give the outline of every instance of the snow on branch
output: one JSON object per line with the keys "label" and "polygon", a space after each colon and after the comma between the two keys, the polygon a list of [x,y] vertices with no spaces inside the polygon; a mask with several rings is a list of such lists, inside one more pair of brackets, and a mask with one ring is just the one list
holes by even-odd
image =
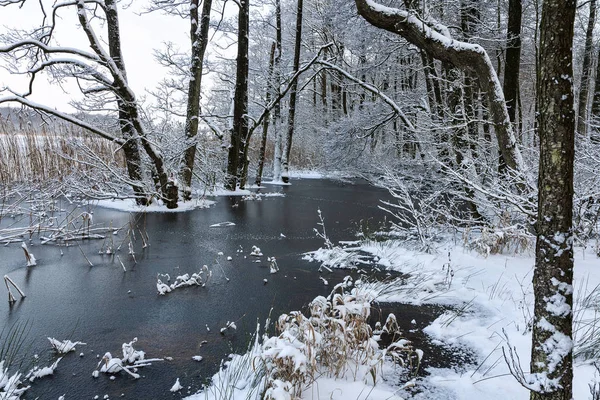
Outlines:
{"label": "snow on branch", "polygon": [[99,62],[101,61],[99,57],[93,54],[75,48],[67,47],[56,47],[50,46],[38,40],[30,39],[26,39],[0,47],[0,53],[8,53],[17,50],[29,49],[33,47],[37,48],[47,54],[62,53],[76,55],[92,61]]}
{"label": "snow on branch", "polygon": [[0,104],[12,102],[16,102],[33,109],[54,116],[88,130],[106,139],[114,142],[120,145],[124,145],[125,141],[110,134],[92,125],[73,116],[50,107],[30,100],[22,96],[16,95],[0,97]]}
{"label": "snow on branch", "polygon": [[314,63],[322,65],[327,69],[331,69],[336,71],[352,82],[356,83],[368,91],[378,96],[393,109],[396,114],[401,118],[407,129],[408,129],[412,132],[416,132],[416,129],[410,121],[397,103],[374,86],[363,81],[355,77],[345,70],[336,65],[324,60],[318,60]]}
{"label": "snow on branch", "polygon": [[371,24],[377,27],[399,35],[408,42],[416,46],[434,58],[451,64],[455,67],[464,70],[472,70],[477,74],[482,90],[486,92],[489,103],[490,114],[495,127],[499,148],[509,169],[519,172],[525,171],[525,167],[510,120],[501,84],[488,54],[482,46],[453,39],[449,34],[448,29],[435,21],[421,18],[415,11],[387,7],[370,0],[355,0],[359,14]]}
{"label": "snow on branch", "polygon": [[263,111],[259,117],[255,120],[253,120],[253,123],[249,130],[248,136],[253,135],[252,134],[257,127],[262,126],[262,122],[267,116],[270,112],[285,96],[289,91],[296,80],[299,79],[300,75],[308,70],[313,65],[319,60],[321,53],[325,50],[333,46],[334,45],[333,41],[320,47],[315,56],[296,71],[294,73],[286,85],[283,90],[280,91],[279,95],[272,99],[271,102],[266,105]]}

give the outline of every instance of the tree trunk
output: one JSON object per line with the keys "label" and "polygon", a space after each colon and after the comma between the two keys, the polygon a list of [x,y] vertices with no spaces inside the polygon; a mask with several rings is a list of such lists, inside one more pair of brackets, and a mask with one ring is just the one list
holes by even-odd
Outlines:
{"label": "tree trunk", "polygon": [[[257,186],[261,186],[263,170],[264,168],[266,148],[270,115],[268,114],[264,117],[262,129],[263,127],[260,150],[259,151],[259,158],[258,165],[255,182]],[[266,104],[270,104],[271,94],[274,88],[273,76],[274,60],[276,48],[276,43],[274,42],[271,48],[269,63],[268,79],[265,100]]]}
{"label": "tree trunk", "polygon": [[236,83],[234,99],[233,125],[231,135],[231,144],[229,148],[227,171],[227,175],[225,184],[225,188],[232,191],[236,189],[238,178],[240,162],[240,152],[243,151],[243,141],[248,137],[248,124],[247,120],[248,104],[248,54],[249,40],[248,36],[249,32],[249,0],[240,0],[239,4],[238,27],[238,45],[237,54]]}
{"label": "tree trunk", "polygon": [[577,125],[577,133],[582,137],[586,137],[587,115],[589,91],[589,82],[591,77],[593,41],[593,33],[595,24],[596,8],[596,0],[591,0],[590,4],[588,24],[586,34],[584,54],[581,76],[581,81],[578,102]]}
{"label": "tree trunk", "polygon": [[355,0],[359,12],[367,21],[375,26],[400,35],[410,43],[425,51],[432,57],[451,64],[461,70],[472,69],[477,75],[481,88],[487,95],[491,115],[496,132],[498,144],[508,167],[518,173],[524,170],[522,157],[517,145],[508,114],[501,85],[488,55],[480,45],[466,43],[456,40],[452,40],[436,31],[412,12],[383,6],[368,0]]}
{"label": "tree trunk", "polygon": [[[596,68],[596,76],[591,110],[591,114],[588,118],[591,130],[589,130],[590,136],[590,140],[596,143],[600,142],[600,135],[598,135],[598,121],[600,117],[600,62],[598,62]],[[600,61],[600,48],[598,54],[598,58]]]}
{"label": "tree trunk", "polygon": [[198,9],[199,5],[199,0],[190,0],[190,31],[191,49],[190,72],[190,80],[188,84],[188,95],[186,112],[185,131],[185,135],[186,145],[180,165],[180,175],[182,179],[183,193],[184,200],[191,200],[191,185],[195,158],[197,146],[196,137],[198,132],[199,118],[201,110],[200,106],[201,94],[201,86],[204,56],[208,41],[208,37],[212,0],[202,0],[203,4],[202,13],[200,19],[200,25],[198,25],[199,17]]}
{"label": "tree trunk", "polygon": [[[297,95],[298,79],[295,79],[292,84],[290,91],[288,125],[287,136],[283,150],[282,165],[282,179],[284,183],[289,183],[289,162],[295,125],[295,119]],[[302,33],[302,22],[303,0],[298,0],[297,9],[296,34],[293,69],[295,72],[299,70]]]}
{"label": "tree trunk", "polygon": [[[516,117],[517,99],[519,88],[520,62],[521,46],[521,31],[522,7],[521,0],[509,0],[507,31],[505,71],[504,77],[503,88],[509,118],[513,128],[516,126]],[[499,155],[499,164],[498,169],[500,173],[506,173],[506,164],[502,152]]]}
{"label": "tree trunk", "polygon": [[[148,197],[141,184],[144,178],[138,138],[128,115],[125,110],[125,106],[122,99],[117,97],[117,104],[120,130],[123,137],[126,141],[123,147],[128,175],[131,180],[135,182],[140,182],[140,185],[132,184],[133,191],[136,196],[136,203],[140,205],[147,205],[148,201]],[[121,49],[120,33],[118,15],[116,7],[107,8],[106,15],[109,52],[109,56],[114,60],[116,66],[120,71],[126,80],[126,72]],[[112,3],[108,0],[107,6]]]}
{"label": "tree trunk", "polygon": [[536,257],[533,281],[535,299],[532,343],[531,374],[527,379],[531,389],[531,400],[572,400],[572,363],[573,249],[572,222],[573,186],[574,132],[572,47],[576,0],[544,0],[540,30],[540,58],[539,85],[537,91],[540,151],[538,186],[538,214],[536,230]]}
{"label": "tree trunk", "polygon": [[[283,133],[280,128],[281,114],[281,103],[280,101],[275,105],[274,112],[273,126],[275,133],[275,138],[273,162],[273,182],[280,182],[281,180],[282,157],[281,153],[282,147],[282,137]],[[275,0],[276,32],[276,52],[274,62],[275,92],[274,94],[279,98],[281,87],[281,67],[282,45],[282,32],[281,9],[281,4],[280,0]]]}

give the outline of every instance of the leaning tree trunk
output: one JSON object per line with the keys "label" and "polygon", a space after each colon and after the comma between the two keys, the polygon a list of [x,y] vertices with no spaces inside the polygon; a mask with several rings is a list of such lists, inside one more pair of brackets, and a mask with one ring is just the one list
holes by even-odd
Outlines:
{"label": "leaning tree trunk", "polygon": [[249,32],[249,0],[240,0],[239,4],[238,27],[238,44],[237,55],[236,82],[234,98],[233,125],[231,135],[231,144],[229,148],[227,170],[227,175],[225,184],[225,188],[232,191],[236,189],[238,178],[238,171],[240,163],[240,152],[243,145],[242,141],[247,137],[248,131],[247,113],[248,105],[248,54],[249,40],[248,36]]}
{"label": "leaning tree trunk", "polygon": [[527,379],[531,391],[531,400],[572,400],[573,366],[572,362],[573,250],[572,216],[573,194],[574,128],[572,47],[576,0],[544,0],[540,30],[540,58],[539,85],[537,91],[540,151],[538,186],[538,215],[536,229],[536,257],[533,281],[535,300],[530,375]]}
{"label": "leaning tree trunk", "polygon": [[208,41],[208,37],[212,0],[203,0],[203,4],[202,13],[200,19],[200,25],[198,25],[199,12],[198,14],[199,0],[191,0],[190,5],[190,29],[191,49],[190,72],[190,80],[188,86],[188,94],[186,114],[185,131],[186,147],[183,154],[180,167],[180,174],[182,178],[183,194],[185,200],[191,200],[191,185],[197,146],[196,136],[197,138],[199,119],[200,112],[201,84],[203,69],[203,64],[204,56]]}
{"label": "leaning tree trunk", "polygon": [[368,22],[375,26],[400,35],[410,43],[425,51],[432,57],[442,61],[447,62],[462,70],[472,69],[476,73],[482,90],[486,92],[491,116],[495,129],[499,148],[508,168],[516,172],[524,172],[522,156],[519,151],[505,103],[503,91],[489,56],[481,46],[474,44],[466,43],[444,36],[412,12],[380,5],[370,0],[355,0],[358,11]]}
{"label": "leaning tree trunk", "polygon": [[[286,139],[282,155],[282,179],[284,183],[289,183],[289,162],[295,125],[295,119],[297,96],[298,79],[295,79],[292,83],[290,91],[289,109],[287,138]],[[294,72],[299,70],[302,33],[302,22],[303,0],[298,0],[297,7],[296,33],[293,68]]]}
{"label": "leaning tree trunk", "polygon": [[589,84],[591,76],[590,72],[592,67],[591,63],[593,46],[593,33],[595,25],[596,7],[596,0],[591,0],[590,4],[588,24],[586,35],[584,54],[581,76],[581,81],[578,101],[577,126],[577,132],[581,137],[586,137],[587,115],[589,91]]}

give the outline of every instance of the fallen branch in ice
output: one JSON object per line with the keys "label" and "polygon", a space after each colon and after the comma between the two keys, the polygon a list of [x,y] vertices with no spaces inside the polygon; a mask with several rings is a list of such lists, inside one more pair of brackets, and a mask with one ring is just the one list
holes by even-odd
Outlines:
{"label": "fallen branch in ice", "polygon": [[145,352],[140,350],[135,350],[132,345],[138,341],[137,337],[130,342],[122,344],[123,359],[113,358],[110,352],[106,352],[98,364],[96,369],[91,375],[96,378],[99,376],[98,371],[109,374],[116,374],[122,371],[126,372],[134,378],[137,379],[141,376],[135,372],[137,368],[139,368],[152,365],[151,362],[156,361],[162,361],[162,359],[145,359]]}
{"label": "fallen branch in ice", "polygon": [[65,354],[75,350],[75,346],[80,345],[85,345],[87,344],[79,341],[73,342],[69,340],[63,340],[62,342],[54,338],[47,337],[53,348],[57,353],[61,354]]}
{"label": "fallen branch in ice", "polygon": [[235,223],[227,221],[225,222],[223,222],[210,225],[209,227],[224,227],[235,226]]}
{"label": "fallen branch in ice", "polygon": [[200,271],[191,275],[187,274],[181,275],[176,277],[175,282],[169,285],[163,282],[160,278],[161,276],[167,278],[167,282],[170,281],[170,276],[167,274],[159,274],[157,277],[157,290],[159,295],[164,295],[170,292],[175,289],[183,287],[194,286],[199,286],[204,287],[212,275],[212,271],[209,270],[207,265],[203,265]]}
{"label": "fallen branch in ice", "polygon": [[51,375],[52,375],[57,367],[58,363],[61,361],[62,357],[59,357],[54,363],[47,367],[40,368],[37,366],[35,367],[27,374],[26,379],[29,379],[30,382],[32,382],[36,379]]}

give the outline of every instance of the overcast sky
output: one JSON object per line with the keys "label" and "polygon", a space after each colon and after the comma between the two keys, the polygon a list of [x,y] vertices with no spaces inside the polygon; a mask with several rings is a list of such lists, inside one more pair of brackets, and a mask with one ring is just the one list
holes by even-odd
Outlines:
{"label": "overcast sky", "polygon": [[[154,49],[161,48],[163,43],[170,41],[175,43],[185,50],[189,47],[188,31],[189,21],[155,12],[150,14],[138,15],[143,10],[141,1],[133,1],[133,5],[127,9],[119,8],[123,52],[130,84],[139,97],[144,95],[146,89],[152,90],[165,75],[166,70],[156,63],[153,56]],[[5,34],[12,28],[32,28],[39,25],[43,17],[39,10],[38,1],[28,0],[22,8],[14,7],[0,7],[0,34]],[[89,51],[91,50],[83,32],[78,28],[75,7],[67,7],[58,14],[61,18],[56,36],[61,46],[75,47]],[[35,93],[31,98],[36,101],[69,112],[68,102],[78,90],[74,87],[64,87],[70,94],[65,94],[59,85],[36,80]],[[20,92],[24,92],[26,79],[10,75],[4,68],[0,68],[0,88],[8,86]],[[43,0],[49,11],[52,2]]]}

